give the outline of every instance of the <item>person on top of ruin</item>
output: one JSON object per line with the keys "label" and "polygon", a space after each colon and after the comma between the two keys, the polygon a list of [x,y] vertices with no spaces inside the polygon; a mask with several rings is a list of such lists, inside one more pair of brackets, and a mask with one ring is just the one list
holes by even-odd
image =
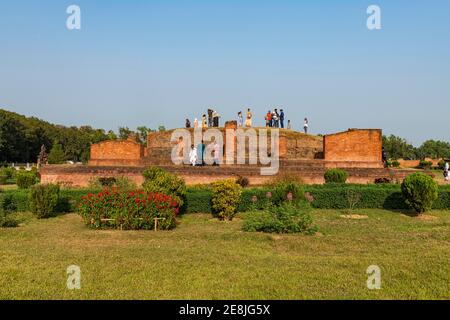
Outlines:
{"label": "person on top of ruin", "polygon": [[192,166],[195,166],[197,163],[197,150],[194,145],[191,145],[191,149],[189,153],[189,160]]}
{"label": "person on top of ruin", "polygon": [[265,117],[266,123],[266,127],[271,127],[272,125],[272,115],[270,110],[269,110],[266,115]]}
{"label": "person on top of ruin", "polygon": [[241,111],[239,111],[238,114],[238,122],[237,120],[238,127],[243,127],[243,116]]}
{"label": "person on top of ruin", "polygon": [[291,130],[291,120],[288,120],[287,125],[287,130]]}
{"label": "person on top of ruin", "polygon": [[278,110],[276,109],[274,109],[273,116],[272,115],[273,122],[273,126],[276,128],[280,127],[279,126],[279,117]]}
{"label": "person on top of ruin", "polygon": [[283,109],[280,109],[280,116],[279,114],[280,126],[282,128],[284,128],[284,119],[285,117]]}
{"label": "person on top of ruin", "polygon": [[246,117],[245,126],[247,127],[251,127],[252,125],[252,116],[253,116],[251,111],[250,108],[248,108]]}
{"label": "person on top of ruin", "polygon": [[202,127],[203,129],[207,128],[207,118],[205,114],[203,114],[202,119]]}
{"label": "person on top of ruin", "polygon": [[214,143],[213,148],[213,158],[214,160],[213,165],[218,166],[220,165],[220,159],[221,147],[216,140]]}
{"label": "person on top of ruin", "polygon": [[194,120],[194,129],[197,129],[198,127],[198,120],[196,117]]}
{"label": "person on top of ruin", "polygon": [[200,144],[199,143],[197,149],[198,153],[198,156],[197,154],[198,159],[198,163],[200,166],[204,166],[204,154],[206,147],[203,140],[202,140]]}
{"label": "person on top of ruin", "polygon": [[213,127],[219,127],[219,120],[220,116],[218,112],[214,110],[213,113]]}
{"label": "person on top of ruin", "polygon": [[303,124],[304,132],[306,135],[308,131],[309,123],[307,118],[305,118],[304,121],[304,126]]}
{"label": "person on top of ruin", "polygon": [[185,126],[186,128],[190,128],[191,126],[190,120],[188,119],[186,119],[186,123]]}
{"label": "person on top of ruin", "polygon": [[213,125],[213,109],[209,108],[207,111],[208,117],[208,127],[212,127]]}

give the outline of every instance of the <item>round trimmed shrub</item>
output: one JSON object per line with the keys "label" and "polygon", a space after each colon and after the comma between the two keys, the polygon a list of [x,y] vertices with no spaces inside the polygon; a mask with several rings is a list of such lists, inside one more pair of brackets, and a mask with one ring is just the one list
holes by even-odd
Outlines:
{"label": "round trimmed shrub", "polygon": [[179,213],[182,214],[186,212],[187,204],[187,191],[185,181],[181,178],[176,175],[172,174],[161,168],[157,167],[151,167],[146,170],[142,173],[145,179],[143,186],[144,190],[148,193],[163,193],[170,196],[175,199],[178,205],[179,209]]}
{"label": "round trimmed shrub", "polygon": [[32,187],[30,193],[30,211],[35,214],[39,218],[46,218],[51,217],[55,215],[58,202],[60,189],[58,185],[54,184],[40,184]]}
{"label": "round trimmed shrub", "polygon": [[16,182],[17,186],[21,189],[27,189],[32,186],[39,182],[39,179],[36,171],[32,170],[33,171],[19,170],[16,174]]}
{"label": "round trimmed shrub", "polygon": [[242,187],[233,179],[227,179],[212,183],[212,189],[211,206],[213,215],[217,216],[220,220],[232,220],[236,213],[241,199]]}
{"label": "round trimmed shrub", "polygon": [[325,172],[324,177],[326,183],[345,183],[348,177],[348,175],[347,171],[341,169],[335,168],[331,169],[329,169]]}
{"label": "round trimmed shrub", "polygon": [[431,210],[433,203],[438,197],[438,186],[436,182],[429,176],[423,173],[419,172],[410,175],[406,177],[401,185],[402,193],[406,203],[414,210],[418,213],[422,213]]}
{"label": "round trimmed shrub", "polygon": [[[276,206],[278,206],[285,202],[289,200],[289,201],[296,202],[305,199],[304,194],[304,190],[303,185],[293,182],[282,182],[276,185],[272,195],[272,203]],[[292,197],[291,200],[287,198]]]}

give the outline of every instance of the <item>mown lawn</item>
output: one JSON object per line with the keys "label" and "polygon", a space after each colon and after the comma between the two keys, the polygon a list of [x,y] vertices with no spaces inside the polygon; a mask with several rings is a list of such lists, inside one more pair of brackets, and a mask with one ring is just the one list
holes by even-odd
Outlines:
{"label": "mown lawn", "polygon": [[[192,214],[184,216],[175,230],[167,232],[139,231],[93,231],[84,226],[77,215],[69,214],[45,220],[36,220],[27,213],[18,215],[23,221],[21,227],[13,229],[0,229],[0,299],[263,299],[450,299],[450,212],[435,211],[422,218],[381,210],[356,210],[354,214],[367,215],[367,219],[348,219],[340,217],[343,212],[330,210],[316,210],[313,214],[321,233],[314,236],[249,233],[241,231],[242,220],[220,222],[205,214]],[[81,290],[70,291],[66,287],[66,268],[73,264],[81,267]],[[368,290],[366,268],[373,263],[382,269],[382,289]]]}

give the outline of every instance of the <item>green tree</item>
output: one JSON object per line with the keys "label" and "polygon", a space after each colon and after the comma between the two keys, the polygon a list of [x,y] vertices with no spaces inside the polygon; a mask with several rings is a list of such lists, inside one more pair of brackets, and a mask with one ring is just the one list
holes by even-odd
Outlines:
{"label": "green tree", "polygon": [[403,158],[416,159],[416,151],[413,145],[412,145],[402,138],[394,135],[388,136],[383,136],[382,140],[385,151],[388,159],[399,159]]}
{"label": "green tree", "polygon": [[124,140],[128,139],[128,137],[134,132],[131,130],[127,127],[119,127],[119,139]]}
{"label": "green tree", "polygon": [[419,158],[423,159],[427,157],[434,159],[445,158],[450,158],[450,143],[444,141],[434,140],[426,140],[417,150],[417,154]]}
{"label": "green tree", "polygon": [[55,142],[48,156],[48,160],[49,164],[60,164],[64,162],[65,160],[65,154],[64,152],[61,144],[57,142]]}

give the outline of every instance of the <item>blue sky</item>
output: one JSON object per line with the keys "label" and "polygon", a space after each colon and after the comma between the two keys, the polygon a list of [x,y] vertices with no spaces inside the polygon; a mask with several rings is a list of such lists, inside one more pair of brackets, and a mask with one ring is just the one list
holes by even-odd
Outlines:
{"label": "blue sky", "polygon": [[[235,119],[237,111],[250,107],[254,110],[256,123],[263,124],[264,112],[275,107],[283,108],[296,129],[300,129],[304,116],[310,119],[312,133],[330,133],[351,128],[382,128],[385,134],[401,135],[416,145],[430,138],[450,141],[450,0],[422,1],[350,1],[266,1],[262,0],[194,1],[115,1],[29,1],[17,0],[0,2],[0,108],[66,125],[90,125],[107,129],[144,125],[155,128],[162,124],[169,128],[184,126],[184,118],[200,117],[208,107],[215,107],[225,119]],[[66,7],[75,3],[81,7],[81,30],[69,31],[66,27]],[[366,26],[367,8],[371,3],[381,7],[382,30],[369,31]]]}

